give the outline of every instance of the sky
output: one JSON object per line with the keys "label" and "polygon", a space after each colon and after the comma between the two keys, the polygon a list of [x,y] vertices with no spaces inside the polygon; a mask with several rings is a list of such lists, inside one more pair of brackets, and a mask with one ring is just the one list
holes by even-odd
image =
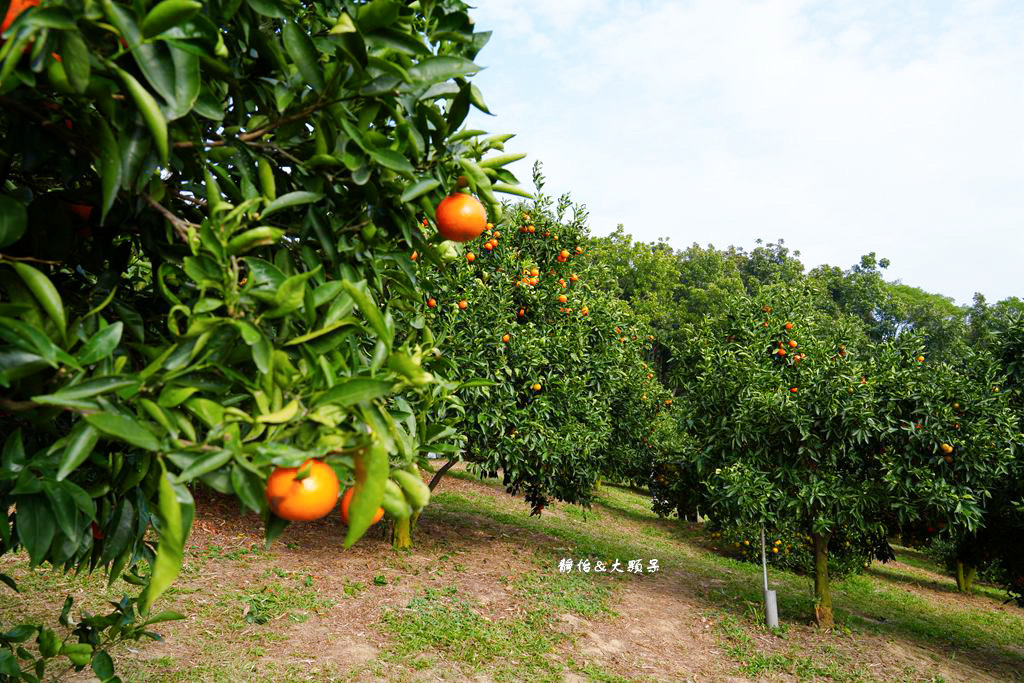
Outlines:
{"label": "sky", "polygon": [[969,304],[977,291],[990,302],[1024,294],[1024,7],[1020,0],[761,0],[477,0],[472,14],[476,30],[494,33],[475,61],[485,69],[474,77],[493,116],[474,112],[466,123],[493,133],[516,133],[505,151],[528,153],[528,158],[509,167],[529,189],[533,161],[542,161],[549,196],[566,192],[589,209],[591,234],[608,235],[619,224],[638,241],[665,239],[677,250],[692,244],[754,248],[758,238],[798,250],[806,270],[824,263],[848,269],[869,251],[892,262],[884,276]]}

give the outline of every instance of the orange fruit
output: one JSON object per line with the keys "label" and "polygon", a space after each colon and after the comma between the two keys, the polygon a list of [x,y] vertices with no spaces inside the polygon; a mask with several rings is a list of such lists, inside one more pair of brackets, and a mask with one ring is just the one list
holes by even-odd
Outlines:
{"label": "orange fruit", "polygon": [[923,355],[919,355],[916,359],[917,362],[922,363],[925,361],[925,357]]}
{"label": "orange fruit", "polygon": [[520,308],[518,312],[518,316],[521,317],[525,317],[526,312],[525,308]]}
{"label": "orange fruit", "polygon": [[488,242],[484,244],[485,251],[486,250],[491,251],[494,249],[494,245],[492,242]]}
{"label": "orange fruit", "polygon": [[797,348],[798,344],[796,340],[790,340],[789,343],[790,348]]}
{"label": "orange fruit", "polygon": [[944,459],[946,463],[951,464],[953,463],[953,457],[950,455],[946,455],[945,454]]}
{"label": "orange fruit", "polygon": [[[299,468],[276,468],[268,478],[266,486],[266,497],[272,512],[279,517],[292,521],[309,521],[324,517],[333,509],[337,502],[340,486],[338,479],[333,469],[322,461],[310,458]],[[301,470],[309,474],[301,479],[296,477]]]}
{"label": "orange fruit", "polygon": [[[342,498],[341,505],[341,514],[342,520],[347,526],[349,523],[349,510],[351,502],[357,488],[353,487],[346,490]],[[385,511],[382,507],[380,507],[372,520],[371,525],[379,522],[384,517]]]}
{"label": "orange fruit", "polygon": [[586,306],[585,306],[581,309],[581,313],[584,315],[588,315],[589,313],[589,308]]}
{"label": "orange fruit", "polygon": [[538,268],[532,268],[529,274],[532,276],[537,277],[541,274],[540,273]]}
{"label": "orange fruit", "polygon": [[571,282],[577,282],[579,279],[578,275],[574,273],[575,274],[571,274],[570,278],[569,278]]}
{"label": "orange fruit", "polygon": [[796,387],[794,387],[790,389],[791,393],[796,393],[798,392],[798,388]]}
{"label": "orange fruit", "polygon": [[418,257],[418,251],[414,251],[411,256],[411,260],[416,261],[417,261]]}
{"label": "orange fruit", "polygon": [[509,343],[511,338],[509,334],[506,334],[502,336],[502,341],[506,343]]}
{"label": "orange fruit", "polygon": [[534,383],[532,387],[534,391],[541,391],[542,387],[540,383]]}
{"label": "orange fruit", "polygon": [[781,348],[777,350],[777,352],[779,356],[783,356],[787,355],[787,351],[785,349]]}
{"label": "orange fruit", "polygon": [[786,330],[791,330],[794,328],[794,324],[791,322],[786,322],[784,326]]}
{"label": "orange fruit", "polygon": [[653,379],[654,375],[653,373],[648,373],[647,376],[648,379]]}
{"label": "orange fruit", "polygon": [[528,233],[535,233],[536,229],[534,225],[528,225],[526,229]]}
{"label": "orange fruit", "polygon": [[561,303],[566,303],[567,301],[567,296],[563,294],[564,295],[559,295],[558,300]]}
{"label": "orange fruit", "polygon": [[40,5],[40,0],[11,0],[2,23],[0,23],[0,33],[5,32],[20,14],[28,8]]}
{"label": "orange fruit", "polygon": [[468,308],[468,304],[467,300],[460,300],[458,303],[459,310],[460,309],[464,310]]}
{"label": "orange fruit", "polygon": [[437,304],[437,300],[433,298],[429,298],[427,302],[427,306],[430,308],[436,308]]}
{"label": "orange fruit", "polygon": [[950,454],[952,453],[954,449],[953,448],[950,444],[946,443],[942,443],[940,447],[942,451],[946,454]]}
{"label": "orange fruit", "polygon": [[471,263],[476,260],[476,255],[472,252],[470,252],[466,254],[466,260]]}
{"label": "orange fruit", "polygon": [[458,193],[447,197],[440,202],[436,210],[438,228],[439,232],[445,239],[459,242],[465,242],[476,238],[483,232],[487,224],[487,217],[486,210],[481,202],[471,195]]}
{"label": "orange fruit", "polygon": [[[499,231],[495,231],[494,233],[494,237],[497,238],[500,238],[502,233]],[[494,227],[490,225],[492,224],[487,224],[491,227]],[[496,243],[496,239],[495,238],[495,241]]]}

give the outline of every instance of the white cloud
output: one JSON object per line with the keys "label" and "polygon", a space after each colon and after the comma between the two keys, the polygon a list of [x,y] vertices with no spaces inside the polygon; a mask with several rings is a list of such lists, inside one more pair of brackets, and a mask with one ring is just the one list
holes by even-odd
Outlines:
{"label": "white cloud", "polygon": [[477,61],[489,68],[477,79],[496,118],[472,122],[495,131],[520,133],[510,145],[532,157],[514,168],[525,181],[532,158],[543,160],[551,193],[570,192],[590,209],[592,231],[604,235],[620,222],[639,239],[668,236],[677,248],[694,242],[751,247],[755,239],[784,237],[810,268],[823,262],[847,267],[869,250],[892,259],[890,276],[968,302],[976,289],[992,299],[1023,294],[1017,270],[1024,254],[1024,137],[1019,132],[1024,113],[1022,11],[1008,2],[968,2],[945,8],[929,0],[909,2],[694,0],[690,2],[585,2],[581,0],[482,0],[474,14],[479,28],[496,33]]}

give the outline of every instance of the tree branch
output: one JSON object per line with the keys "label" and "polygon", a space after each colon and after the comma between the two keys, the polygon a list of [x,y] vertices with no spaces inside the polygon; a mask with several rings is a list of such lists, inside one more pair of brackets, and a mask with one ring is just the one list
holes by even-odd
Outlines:
{"label": "tree branch", "polygon": [[163,215],[171,223],[179,237],[182,241],[188,244],[188,231],[190,227],[199,227],[177,216],[157,201],[147,193],[144,196],[145,201],[153,208]]}
{"label": "tree branch", "polygon": [[444,475],[457,461],[455,458],[451,458],[435,473],[429,484],[430,491],[433,491]]}

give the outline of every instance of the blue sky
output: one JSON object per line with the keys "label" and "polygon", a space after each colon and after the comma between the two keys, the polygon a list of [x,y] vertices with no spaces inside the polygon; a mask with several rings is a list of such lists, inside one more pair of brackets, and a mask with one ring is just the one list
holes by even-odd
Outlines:
{"label": "blue sky", "polygon": [[1024,2],[909,0],[899,2],[782,0],[479,0],[472,14],[478,29],[495,33],[475,61],[486,69],[474,78],[495,117],[472,114],[469,125],[497,133],[517,133],[506,149],[530,154],[511,168],[528,185],[533,160],[543,161],[549,194],[569,193],[589,209],[592,234],[606,235],[620,223],[637,239],[651,241],[665,236],[677,249],[693,244],[754,248],[756,239],[784,239],[808,268],[824,263],[848,268],[871,250],[893,262],[885,276],[969,303],[977,290],[991,301],[1024,294],[1024,45]]}

